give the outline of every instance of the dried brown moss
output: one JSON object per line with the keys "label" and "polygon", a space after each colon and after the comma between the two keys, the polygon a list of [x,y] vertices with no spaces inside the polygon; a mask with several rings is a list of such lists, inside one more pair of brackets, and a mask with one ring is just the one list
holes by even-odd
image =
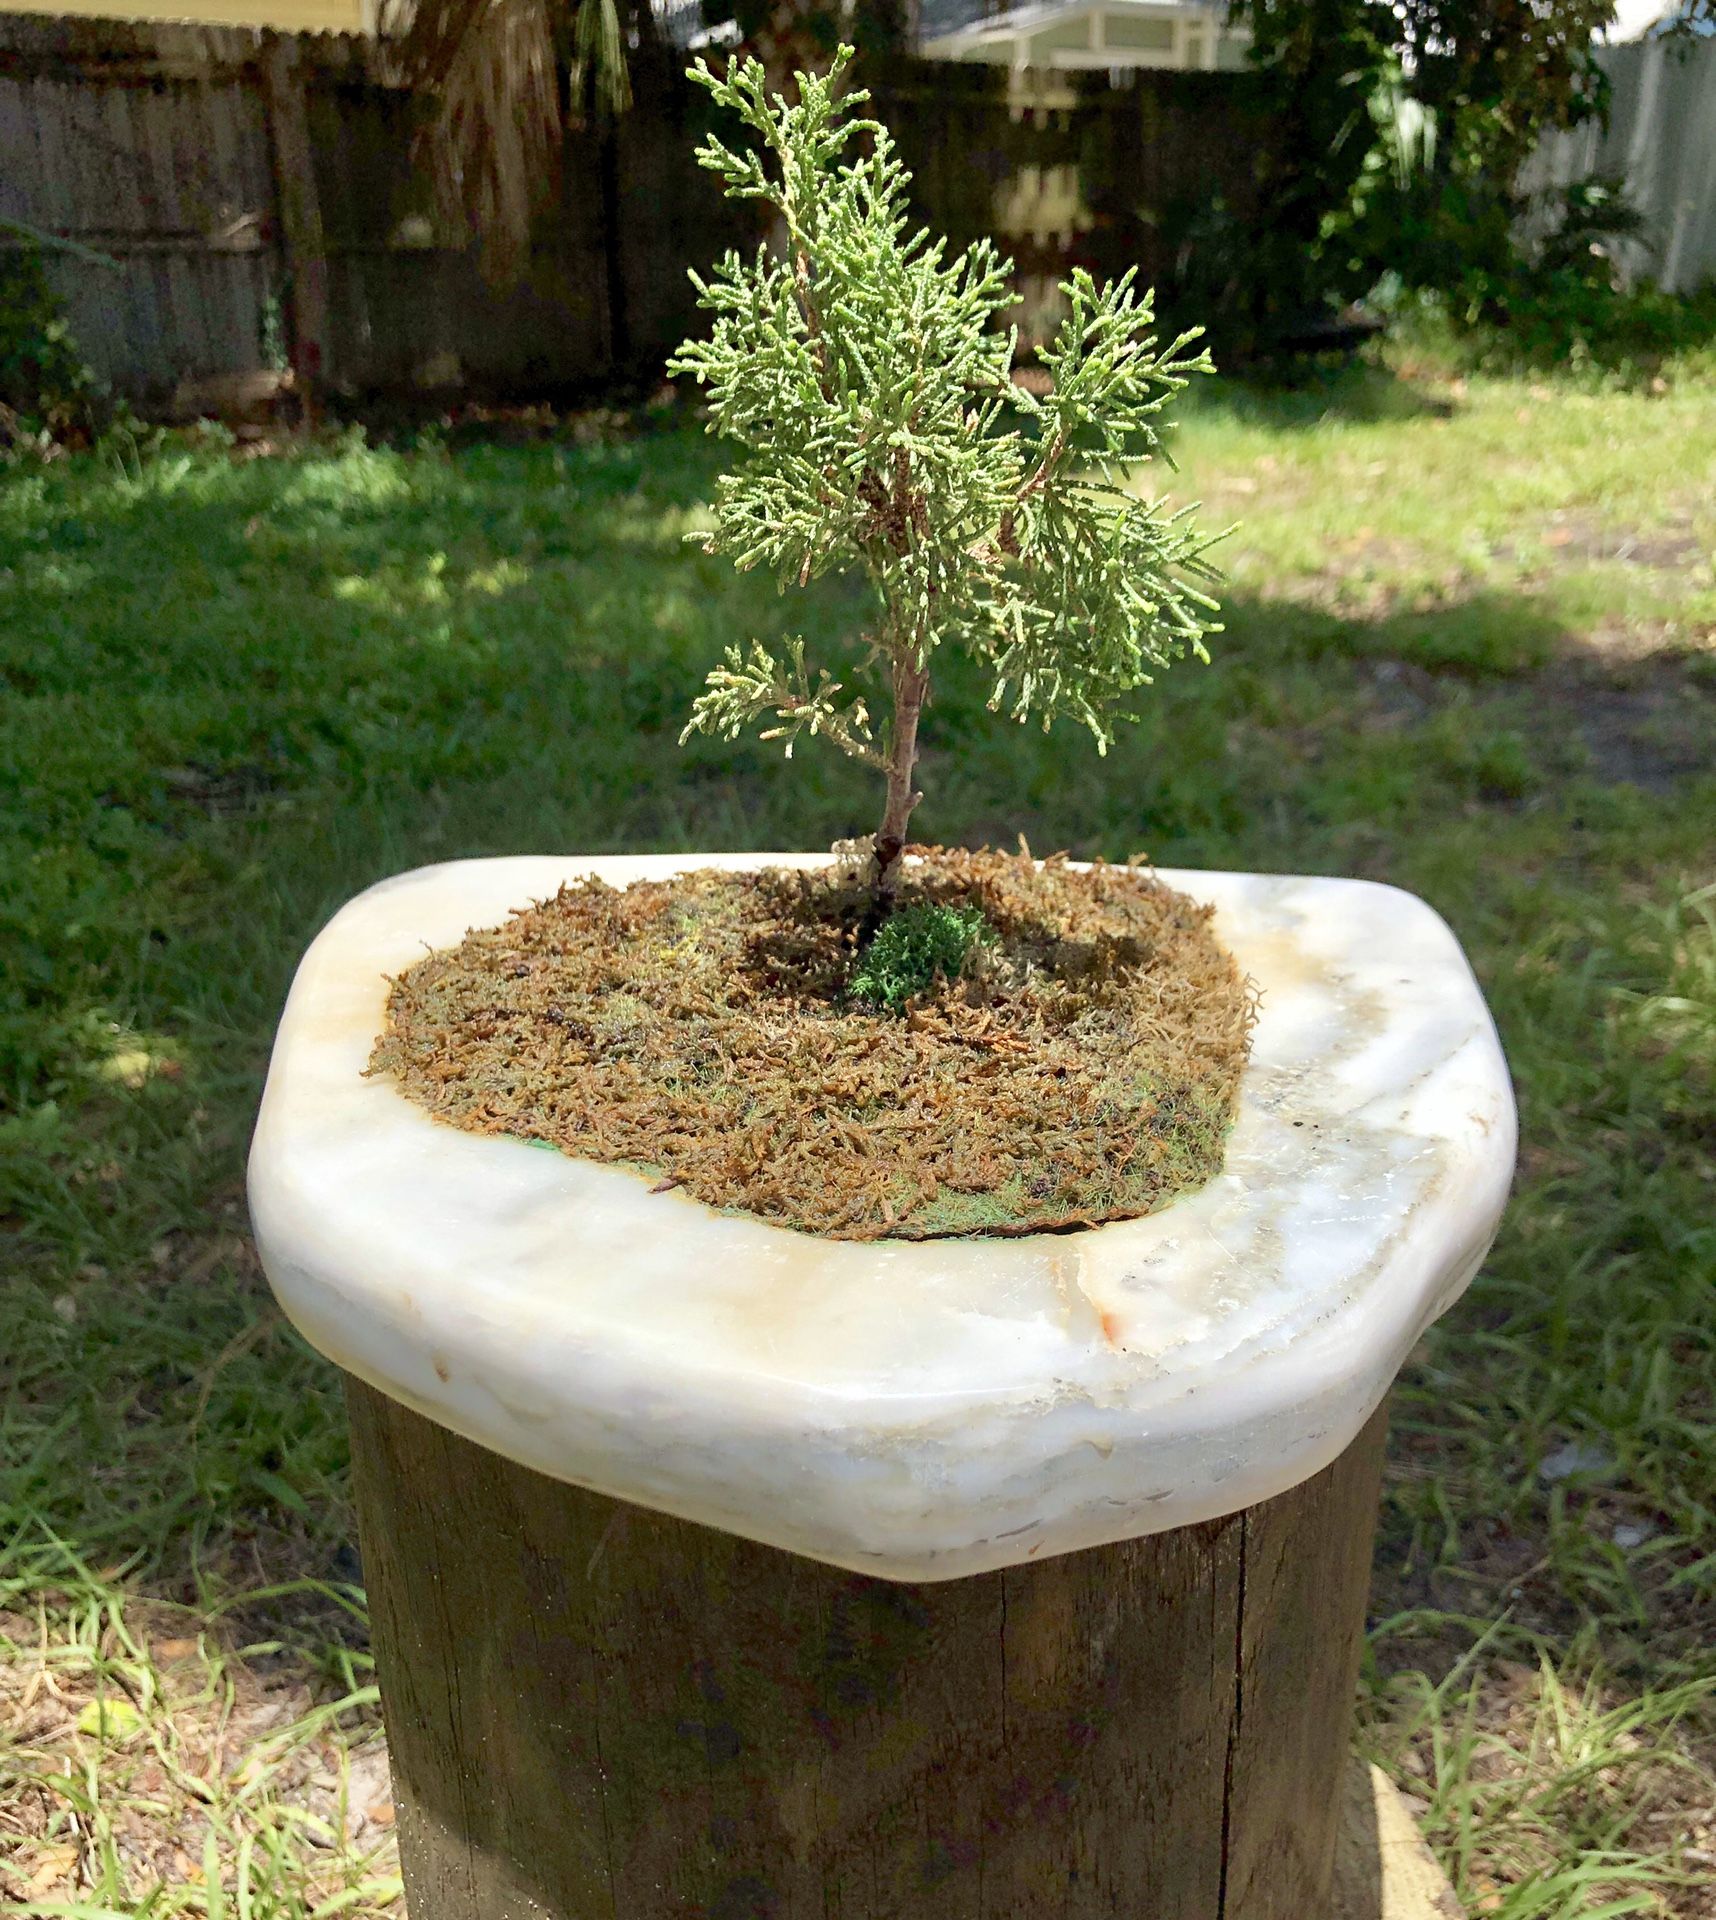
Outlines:
{"label": "dried brown moss", "polygon": [[469,1130],[543,1142],[582,1158],[642,1169],[712,1205],[837,1238],[1046,1231],[1147,1214],[1218,1171],[1253,1019],[1253,994],[1197,904],[1137,868],[1084,871],[1000,854],[916,849],[900,898],[978,905],[1000,937],[963,980],[940,985],[900,1016],[876,1012],[846,996],[865,897],[829,872],[698,873],[617,890],[590,879],[416,964],[391,984],[387,1025],[370,1064],[438,1118]]}

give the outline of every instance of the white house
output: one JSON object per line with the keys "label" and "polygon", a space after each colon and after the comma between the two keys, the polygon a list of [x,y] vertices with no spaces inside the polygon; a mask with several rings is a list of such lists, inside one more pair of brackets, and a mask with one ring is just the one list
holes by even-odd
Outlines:
{"label": "white house", "polygon": [[1019,71],[1119,70],[1142,67],[1187,70],[1229,69],[1243,65],[1248,35],[1228,22],[1225,0],[1096,0],[1044,0],[987,18],[941,27],[930,10],[920,51],[928,58],[1000,65]]}

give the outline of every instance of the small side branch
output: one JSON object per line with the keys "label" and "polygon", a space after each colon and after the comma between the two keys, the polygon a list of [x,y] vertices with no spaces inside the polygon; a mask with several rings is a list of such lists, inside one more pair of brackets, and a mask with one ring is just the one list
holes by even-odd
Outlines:
{"label": "small side branch", "polygon": [[801,639],[787,641],[787,661],[781,662],[754,640],[748,652],[738,647],[729,648],[724,663],[711,671],[681,735],[681,744],[697,731],[736,740],[748,724],[771,714],[780,723],[761,732],[763,740],[783,740],[788,758],[799,734],[822,735],[851,757],[878,771],[888,772],[890,761],[875,744],[868,709],[862,697],[840,704],[844,685],[819,668],[813,685]]}

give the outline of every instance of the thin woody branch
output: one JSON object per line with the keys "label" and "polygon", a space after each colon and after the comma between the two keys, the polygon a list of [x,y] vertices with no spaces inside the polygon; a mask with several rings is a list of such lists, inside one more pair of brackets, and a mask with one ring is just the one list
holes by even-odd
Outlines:
{"label": "thin woody branch", "polygon": [[1019,486],[1015,495],[1015,502],[1020,505],[1049,484],[1066,453],[1069,443],[1064,426],[1058,425],[1035,469]]}

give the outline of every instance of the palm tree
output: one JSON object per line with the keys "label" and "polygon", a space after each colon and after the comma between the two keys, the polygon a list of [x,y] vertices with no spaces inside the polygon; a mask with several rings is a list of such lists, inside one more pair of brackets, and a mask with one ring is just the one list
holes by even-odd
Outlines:
{"label": "palm tree", "polygon": [[[446,222],[480,241],[486,272],[503,284],[517,278],[528,261],[532,220],[557,190],[562,146],[568,130],[623,113],[631,103],[629,55],[662,41],[654,0],[384,0],[383,27],[404,82],[435,101],[417,148]],[[703,15],[711,25],[724,16],[737,27],[741,46],[763,61],[772,90],[785,92],[793,72],[826,70],[842,37],[857,40],[861,50],[906,44],[915,16],[915,0],[704,0]]]}
{"label": "palm tree", "polygon": [[582,125],[591,113],[622,113],[631,103],[626,44],[655,33],[650,0],[386,0],[381,23],[403,80],[435,103],[417,144],[444,220],[480,239],[486,270],[502,283],[516,278],[527,261],[532,221],[558,184],[561,150],[567,127]]}

